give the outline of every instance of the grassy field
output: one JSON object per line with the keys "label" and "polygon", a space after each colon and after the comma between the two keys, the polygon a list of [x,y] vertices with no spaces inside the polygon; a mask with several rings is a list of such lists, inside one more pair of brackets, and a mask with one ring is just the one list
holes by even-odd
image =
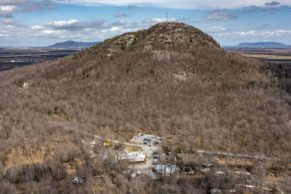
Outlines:
{"label": "grassy field", "polygon": [[227,48],[226,50],[233,52],[239,53],[247,57],[252,57],[256,58],[261,59],[272,62],[284,62],[291,63],[291,49],[257,49],[239,48]]}
{"label": "grassy field", "polygon": [[243,53],[244,56],[248,57],[252,57],[264,59],[271,60],[291,60],[291,53],[290,56],[284,56],[272,54],[247,54]]}

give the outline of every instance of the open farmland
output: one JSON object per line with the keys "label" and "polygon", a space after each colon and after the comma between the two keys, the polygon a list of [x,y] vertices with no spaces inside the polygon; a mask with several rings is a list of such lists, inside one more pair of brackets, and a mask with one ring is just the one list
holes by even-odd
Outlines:
{"label": "open farmland", "polygon": [[57,49],[35,48],[26,48],[18,49],[9,48],[5,49],[0,49],[0,71],[3,71],[15,68],[29,65],[33,64],[42,63],[48,61],[59,59],[72,54],[76,52],[78,50],[69,50]]}
{"label": "open farmland", "polygon": [[261,49],[243,48],[227,48],[225,49],[231,52],[237,52],[243,54],[244,56],[257,58],[269,62],[282,63],[286,63],[291,64],[291,49]]}

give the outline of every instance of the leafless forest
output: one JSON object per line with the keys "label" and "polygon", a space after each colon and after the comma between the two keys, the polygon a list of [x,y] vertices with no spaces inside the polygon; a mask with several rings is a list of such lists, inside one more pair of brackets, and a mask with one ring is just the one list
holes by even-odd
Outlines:
{"label": "leafless forest", "polygon": [[[277,78],[260,70],[261,62],[235,54],[226,52],[209,36],[194,28],[181,24],[166,23],[157,25],[147,30],[123,35],[109,40],[61,60],[12,70],[0,73],[0,193],[135,193],[207,193],[207,189],[216,184],[225,185],[235,182],[230,176],[220,181],[210,176],[200,181],[204,189],[196,189],[198,183],[191,179],[166,178],[153,182],[146,177],[141,177],[131,180],[122,174],[123,166],[115,164],[110,161],[102,162],[102,155],[93,160],[89,156],[89,152],[81,143],[82,136],[70,129],[77,129],[126,140],[141,131],[158,135],[164,138],[163,146],[174,152],[191,153],[197,149],[274,157],[287,161],[283,170],[287,188],[290,183],[290,170],[288,164],[291,153],[291,95],[280,88]],[[70,183],[73,175],[85,177],[86,181],[81,187]],[[96,153],[103,153],[101,145]]]}

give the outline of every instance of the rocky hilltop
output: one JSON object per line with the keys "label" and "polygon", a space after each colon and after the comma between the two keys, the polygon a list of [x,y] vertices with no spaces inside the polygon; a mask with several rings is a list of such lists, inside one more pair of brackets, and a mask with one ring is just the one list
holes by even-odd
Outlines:
{"label": "rocky hilltop", "polygon": [[119,50],[124,50],[129,48],[133,49],[136,48],[141,49],[146,51],[151,50],[163,49],[170,50],[174,50],[183,49],[184,51],[188,50],[196,50],[202,48],[219,48],[219,46],[213,38],[198,29],[188,25],[181,23],[162,23],[155,25],[147,30],[140,31],[132,33],[128,33],[109,40],[105,41],[105,47],[108,47],[112,49],[116,52]]}

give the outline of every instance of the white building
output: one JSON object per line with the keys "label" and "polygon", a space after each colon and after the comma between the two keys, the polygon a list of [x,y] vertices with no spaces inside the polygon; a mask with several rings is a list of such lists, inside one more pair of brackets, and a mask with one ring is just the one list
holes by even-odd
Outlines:
{"label": "white building", "polygon": [[163,175],[167,176],[171,175],[180,171],[180,169],[177,165],[167,164],[160,164],[156,165],[154,169],[155,169],[155,171]]}
{"label": "white building", "polygon": [[125,161],[132,162],[145,162],[146,160],[146,156],[143,151],[130,151],[126,149],[125,148],[124,152],[118,153],[116,157],[119,162]]}

